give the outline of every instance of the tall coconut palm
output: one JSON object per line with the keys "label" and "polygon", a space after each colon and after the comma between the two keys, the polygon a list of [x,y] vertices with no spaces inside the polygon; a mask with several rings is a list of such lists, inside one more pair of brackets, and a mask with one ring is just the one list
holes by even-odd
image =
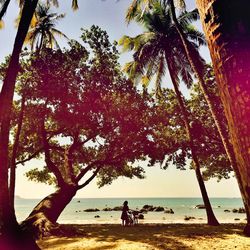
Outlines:
{"label": "tall coconut palm", "polygon": [[[0,21],[1,21],[3,17],[6,13],[10,2],[12,0],[0,0]],[[48,0],[46,1],[47,5],[53,5],[57,7],[59,6],[59,4],[58,0]],[[78,0],[72,0],[72,8],[73,10],[77,10],[79,8],[78,5]],[[19,0],[19,6],[21,9],[24,3],[24,0]]]}
{"label": "tall coconut palm", "polygon": [[51,13],[50,11],[50,7],[49,5],[39,4],[37,7],[34,17],[35,20],[28,33],[26,38],[26,42],[29,42],[31,46],[31,50],[34,50],[35,47],[37,51],[39,51],[43,48],[52,48],[55,46],[56,48],[60,48],[55,36],[61,36],[67,39],[69,38],[63,33],[57,29],[55,28],[57,21],[65,17],[65,14],[61,14]]}
{"label": "tall coconut palm", "polygon": [[[239,174],[237,170],[237,164],[234,152],[231,144],[229,140],[228,134],[223,125],[222,120],[217,112],[213,102],[213,98],[210,93],[207,86],[205,81],[206,75],[206,68],[202,61],[198,59],[200,57],[199,53],[191,53],[194,51],[185,34],[182,29],[181,25],[180,25],[176,16],[176,6],[180,9],[185,9],[185,0],[134,0],[128,9],[126,18],[129,23],[135,16],[137,11],[141,9],[141,8],[146,9],[150,9],[150,7],[153,3],[161,1],[163,2],[171,8],[171,13],[173,20],[173,22],[177,30],[183,45],[185,53],[195,75],[199,82],[202,91],[211,113],[219,133],[226,152],[230,162],[236,174],[240,190],[242,190],[242,184]],[[244,197],[243,198],[244,204],[246,204]]]}
{"label": "tall coconut palm", "polygon": [[[138,9],[135,15],[135,20],[144,25],[147,31],[137,37],[133,38],[125,36],[120,41],[124,48],[135,51],[134,56],[134,62],[129,63],[126,68],[126,70],[133,79],[141,78],[145,84],[156,74],[156,89],[160,90],[160,85],[166,69],[168,69],[181,110],[192,157],[196,175],[201,191],[207,214],[208,224],[213,225],[218,225],[218,221],[216,219],[211,206],[200,170],[200,166],[195,147],[189,119],[189,114],[183,97],[179,89],[179,82],[181,78],[189,87],[192,81],[192,70],[185,54],[182,44],[182,42],[172,21],[171,10],[166,4],[158,1],[152,4],[149,10],[142,10]],[[197,17],[197,11],[191,12],[183,12],[179,17],[179,21],[185,31],[190,42],[197,51],[198,48],[197,42],[199,44],[204,43],[203,35],[192,27],[189,22]]]}
{"label": "tall coconut palm", "polygon": [[[0,181],[1,185],[0,194],[0,229],[1,239],[5,239],[5,246],[11,248],[17,249],[15,243],[17,239],[17,230],[19,233],[19,229],[15,215],[13,212],[15,210],[10,208],[10,204],[8,176],[8,157],[9,153],[8,149],[9,143],[10,121],[12,104],[14,94],[15,82],[19,67],[19,58],[23,44],[29,28],[31,20],[37,6],[38,0],[30,0],[28,1],[23,1],[21,12],[21,16],[14,44],[12,53],[0,93]],[[6,12],[10,1],[1,0],[0,4],[1,18]],[[29,237],[26,238],[23,236],[18,238],[20,240],[17,244],[19,247],[21,243],[24,249],[25,247],[25,240],[27,240],[29,244],[32,239]],[[33,248],[29,245],[25,249],[36,249],[34,244]],[[3,5],[6,3],[5,8]]]}
{"label": "tall coconut palm", "polygon": [[[38,1],[36,0],[24,1],[22,13],[15,40],[13,50],[3,83],[0,95],[0,180],[1,184],[0,197],[0,227],[2,236],[6,236],[7,243],[12,244],[15,240],[15,232],[18,227],[15,216],[10,208],[8,184],[8,159],[9,151],[8,153],[9,138],[11,110],[13,97],[14,93],[15,82],[18,71],[19,57],[25,37],[26,37],[30,22],[36,7]],[[13,239],[11,240],[11,236]]]}
{"label": "tall coconut palm", "polygon": [[214,67],[217,83],[229,126],[229,131],[231,140],[235,154],[237,164],[234,169],[239,182],[241,185],[241,193],[245,203],[247,218],[247,224],[244,230],[245,234],[250,236],[250,132],[250,108],[250,92],[249,83],[250,61],[250,19],[249,14],[250,2],[247,0],[240,0],[236,1],[230,0],[201,0],[196,0],[203,26],[204,31],[207,39]]}

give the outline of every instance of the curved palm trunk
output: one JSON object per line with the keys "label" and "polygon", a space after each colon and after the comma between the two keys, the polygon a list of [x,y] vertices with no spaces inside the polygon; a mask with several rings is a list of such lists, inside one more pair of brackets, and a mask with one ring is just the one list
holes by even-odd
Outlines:
{"label": "curved palm trunk", "polygon": [[[212,97],[206,85],[204,78],[204,70],[194,58],[193,57],[192,58],[190,45],[176,17],[175,8],[173,0],[170,0],[170,4],[171,10],[172,15],[175,26],[178,33],[182,42],[186,55],[191,67],[197,78],[202,91],[214,121],[218,131],[224,147],[225,151],[232,166],[235,171],[235,172],[240,190],[242,190],[242,183],[240,179],[241,178],[238,172],[237,168],[237,164],[234,152],[231,144],[229,141],[227,132],[224,128],[222,123],[222,119],[220,119],[220,115],[217,112],[212,100]],[[243,196],[243,201],[245,205],[247,205],[246,204]]]}
{"label": "curved palm trunk", "polygon": [[6,0],[3,4],[0,14],[0,20],[2,20],[3,16],[6,14],[10,1],[11,0]]}
{"label": "curved palm trunk", "polygon": [[205,207],[206,208],[207,220],[208,225],[212,225],[215,226],[219,225],[219,223],[216,218],[213,212],[211,204],[209,199],[208,196],[202,175],[200,169],[200,165],[194,144],[193,137],[191,132],[191,128],[189,124],[189,120],[186,108],[181,94],[179,90],[178,85],[173,76],[171,72],[172,71],[171,66],[171,61],[170,63],[168,58],[167,60],[166,58],[168,66],[170,75],[174,88],[181,111],[184,118],[184,121],[186,132],[188,136],[189,144],[193,161],[195,166],[195,170],[196,176],[200,189]]}
{"label": "curved palm trunk", "polygon": [[60,188],[53,193],[46,197],[36,205],[36,206],[30,214],[21,224],[24,231],[27,231],[36,236],[42,236],[44,232],[49,232],[55,228],[56,228],[56,222],[61,213],[70,202],[75,195],[78,189],[74,186],[66,185],[64,187]]}
{"label": "curved palm trunk", "polygon": [[241,193],[245,204],[247,217],[247,224],[244,230],[245,234],[250,236],[250,132],[250,89],[249,85],[250,73],[250,31],[249,27],[250,19],[249,14],[250,2],[247,0],[240,0],[236,1],[230,0],[196,0],[209,48],[215,71],[215,74],[221,98],[229,126],[229,132],[235,155],[237,164],[235,168],[236,176],[241,184]]}
{"label": "curved palm trunk", "polygon": [[19,61],[19,57],[22,47],[25,38],[30,24],[31,19],[35,10],[38,0],[31,0],[29,1],[25,1],[20,22],[15,40],[14,46],[12,54],[3,84],[0,96],[0,181],[1,185],[0,194],[0,228],[2,235],[5,239],[5,244],[13,245],[15,241],[22,242],[22,239],[17,239],[16,233],[19,232],[18,226],[15,219],[11,213],[9,197],[8,180],[8,146],[9,142],[10,120],[14,91],[16,78],[18,71]]}

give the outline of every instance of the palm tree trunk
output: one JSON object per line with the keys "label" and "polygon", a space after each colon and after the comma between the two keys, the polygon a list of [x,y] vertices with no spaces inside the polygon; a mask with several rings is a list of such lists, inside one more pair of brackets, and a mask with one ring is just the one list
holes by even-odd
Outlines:
{"label": "palm tree trunk", "polygon": [[22,47],[25,38],[30,24],[31,19],[35,10],[38,0],[32,0],[28,1],[25,1],[20,22],[15,40],[14,46],[12,54],[3,84],[2,89],[0,95],[0,181],[1,185],[0,194],[0,227],[2,236],[6,236],[7,242],[12,243],[10,238],[13,236],[13,242],[16,238],[15,232],[18,226],[15,219],[11,213],[10,210],[9,192],[8,185],[8,149],[11,113],[16,77],[18,72],[19,64],[19,57]]}
{"label": "palm tree trunk", "polygon": [[[181,40],[187,57],[191,67],[197,78],[202,91],[214,121],[218,131],[226,153],[231,164],[233,169],[234,169],[239,188],[242,194],[243,190],[242,182],[237,165],[235,154],[233,150],[232,145],[229,140],[227,132],[223,126],[222,121],[220,118],[220,114],[218,114],[214,106],[211,95],[206,85],[204,77],[204,69],[201,68],[195,59],[192,58],[191,52],[190,45],[176,17],[174,2],[173,0],[170,0],[171,11],[174,23]],[[243,195],[242,195],[243,202],[246,209],[247,203]]]}
{"label": "palm tree trunk", "polygon": [[0,14],[0,19],[1,21],[3,17],[6,13],[10,2],[10,0],[5,0],[5,2],[3,4]]}
{"label": "palm tree trunk", "polygon": [[173,76],[172,71],[171,63],[167,57],[166,55],[170,76],[174,87],[174,88],[177,98],[184,120],[184,121],[186,132],[188,136],[189,144],[193,161],[194,163],[196,176],[200,189],[205,207],[206,208],[207,220],[208,225],[212,225],[215,226],[219,225],[219,223],[216,218],[213,212],[213,210],[209,199],[208,196],[202,175],[200,169],[200,164],[197,155],[194,143],[190,125],[188,116],[187,109],[185,106],[182,96],[179,90],[178,84]]}
{"label": "palm tree trunk", "polygon": [[198,7],[209,48],[215,71],[215,74],[221,98],[224,108],[229,127],[229,131],[231,140],[235,154],[237,166],[236,167],[236,176],[241,184],[241,193],[245,204],[247,217],[247,224],[244,230],[245,234],[250,236],[250,132],[250,90],[249,86],[250,72],[250,32],[249,27],[250,19],[249,14],[250,2],[247,0],[240,0],[236,1],[230,0],[197,0],[196,2]]}

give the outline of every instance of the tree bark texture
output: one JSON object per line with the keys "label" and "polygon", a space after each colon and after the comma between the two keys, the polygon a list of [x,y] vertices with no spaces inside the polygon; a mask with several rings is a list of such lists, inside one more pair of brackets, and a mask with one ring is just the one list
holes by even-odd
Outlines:
{"label": "tree bark texture", "polygon": [[75,195],[77,191],[77,187],[73,186],[66,186],[66,185],[62,188],[60,188],[53,193],[46,197],[36,205],[36,206],[30,214],[21,224],[22,229],[27,232],[37,237],[41,237],[45,232],[49,232],[55,228],[57,219],[65,208],[70,202]]}
{"label": "tree bark texture", "polygon": [[250,236],[250,18],[249,13],[250,5],[250,1],[246,0],[196,0],[197,6],[199,10],[203,27],[205,33],[214,67],[216,78],[229,127],[230,138],[232,143],[237,163],[235,170],[238,180],[242,185],[241,189],[242,195],[246,209],[247,217],[247,224],[244,231],[246,235]]}

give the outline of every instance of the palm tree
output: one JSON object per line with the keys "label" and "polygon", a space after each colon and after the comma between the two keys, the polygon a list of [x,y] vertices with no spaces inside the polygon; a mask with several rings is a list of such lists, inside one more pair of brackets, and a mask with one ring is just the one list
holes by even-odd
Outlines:
{"label": "palm tree", "polygon": [[[196,175],[201,191],[207,214],[208,224],[213,225],[219,225],[213,213],[200,170],[200,166],[195,147],[189,119],[189,114],[182,95],[179,89],[179,82],[181,78],[189,87],[192,82],[192,77],[190,73],[192,70],[183,49],[182,42],[172,21],[171,10],[165,3],[156,2],[151,5],[151,9],[142,11],[138,9],[135,15],[135,20],[140,23],[144,24],[147,30],[146,32],[134,38],[126,36],[121,39],[121,43],[129,50],[134,50],[134,61],[126,65],[126,70],[133,79],[142,79],[145,84],[156,74],[156,89],[160,91],[160,85],[166,69],[168,69],[181,110],[189,143],[190,150],[195,168]],[[190,22],[197,17],[197,11],[191,12],[183,12],[179,17],[179,21],[185,31],[190,42],[197,51],[198,48],[198,44],[203,44],[204,40],[203,35],[191,26]]]}
{"label": "palm tree", "polygon": [[[0,21],[2,21],[3,16],[6,14],[9,4],[11,0],[0,0],[1,7],[0,10]],[[52,5],[58,7],[59,5],[58,0],[48,0],[46,1],[47,5]],[[79,8],[78,5],[78,0],[72,0],[72,8],[73,10],[77,10]],[[20,9],[22,9],[24,2],[24,0],[19,0],[19,5]]]}
{"label": "palm tree", "polygon": [[[38,0],[32,0],[24,2],[22,14],[18,28],[17,34],[15,40],[12,54],[4,80],[0,95],[0,162],[0,180],[1,184],[0,197],[0,222],[1,234],[7,238],[10,245],[11,243],[15,241],[15,232],[18,227],[15,216],[10,208],[8,184],[8,159],[9,151],[8,153],[9,135],[10,128],[11,110],[13,97],[16,78],[18,72],[19,58],[23,43],[27,34],[28,28],[30,24],[32,17],[36,7]],[[12,241],[9,237],[13,236]]]}
{"label": "palm tree", "polygon": [[[175,6],[183,10],[185,9],[185,0],[134,0],[128,9],[126,17],[127,21],[129,22],[134,18],[137,11],[143,7],[144,11],[146,9],[150,9],[150,7],[153,3],[161,1],[170,6],[171,10],[171,14],[173,18],[173,22],[177,30],[179,35],[182,42],[182,46],[184,47],[184,51],[195,75],[199,82],[200,87],[202,91],[211,113],[219,133],[225,150],[227,154],[229,160],[236,174],[240,191],[243,188],[241,178],[239,174],[236,160],[232,145],[229,140],[228,134],[226,130],[223,125],[222,119],[220,119],[220,114],[217,113],[216,108],[209,90],[208,89],[205,79],[206,77],[206,67],[201,60],[199,60],[200,55],[196,52],[193,49],[181,27],[176,16]],[[242,196],[245,208],[247,204],[244,198]]]}
{"label": "palm tree", "polygon": [[[36,248],[34,241],[29,237],[22,236],[17,239],[17,232],[20,233],[20,229],[18,225],[14,214],[10,204],[8,176],[8,161],[9,149],[8,151],[9,141],[10,124],[12,104],[16,79],[19,67],[19,58],[24,41],[26,36],[34,13],[38,2],[38,0],[31,0],[27,1],[23,1],[20,22],[19,22],[12,53],[0,93],[0,181],[1,185],[0,194],[0,229],[1,239],[5,238],[5,246],[11,248],[17,248],[17,245],[23,244],[22,245],[25,249],[25,239],[27,244],[26,249],[34,249]],[[3,16],[6,12],[9,5],[10,0],[1,0],[0,5],[1,21]],[[33,243],[33,248],[29,245]],[[15,242],[19,240],[19,242]]]}
{"label": "palm tree", "polygon": [[34,17],[35,20],[28,33],[26,38],[26,42],[29,42],[31,46],[31,50],[33,51],[35,46],[37,51],[39,51],[43,48],[53,48],[54,46],[59,49],[60,47],[55,37],[57,34],[57,36],[61,36],[67,39],[69,38],[63,33],[57,29],[55,27],[57,21],[65,17],[65,14],[62,14],[58,15],[55,13],[50,13],[50,7],[49,5],[45,5],[39,4],[37,7]]}
{"label": "palm tree", "polygon": [[250,52],[249,48],[250,40],[250,19],[249,14],[250,2],[247,0],[240,0],[236,1],[230,0],[209,0],[196,0],[203,26],[204,31],[207,39],[215,71],[218,86],[221,98],[229,125],[229,131],[231,140],[235,154],[237,164],[234,168],[237,177],[241,187],[241,192],[245,205],[247,217],[247,224],[244,230],[245,234],[250,236],[250,156],[250,133],[250,124],[249,120],[250,114],[250,92],[249,83],[250,61]]}

